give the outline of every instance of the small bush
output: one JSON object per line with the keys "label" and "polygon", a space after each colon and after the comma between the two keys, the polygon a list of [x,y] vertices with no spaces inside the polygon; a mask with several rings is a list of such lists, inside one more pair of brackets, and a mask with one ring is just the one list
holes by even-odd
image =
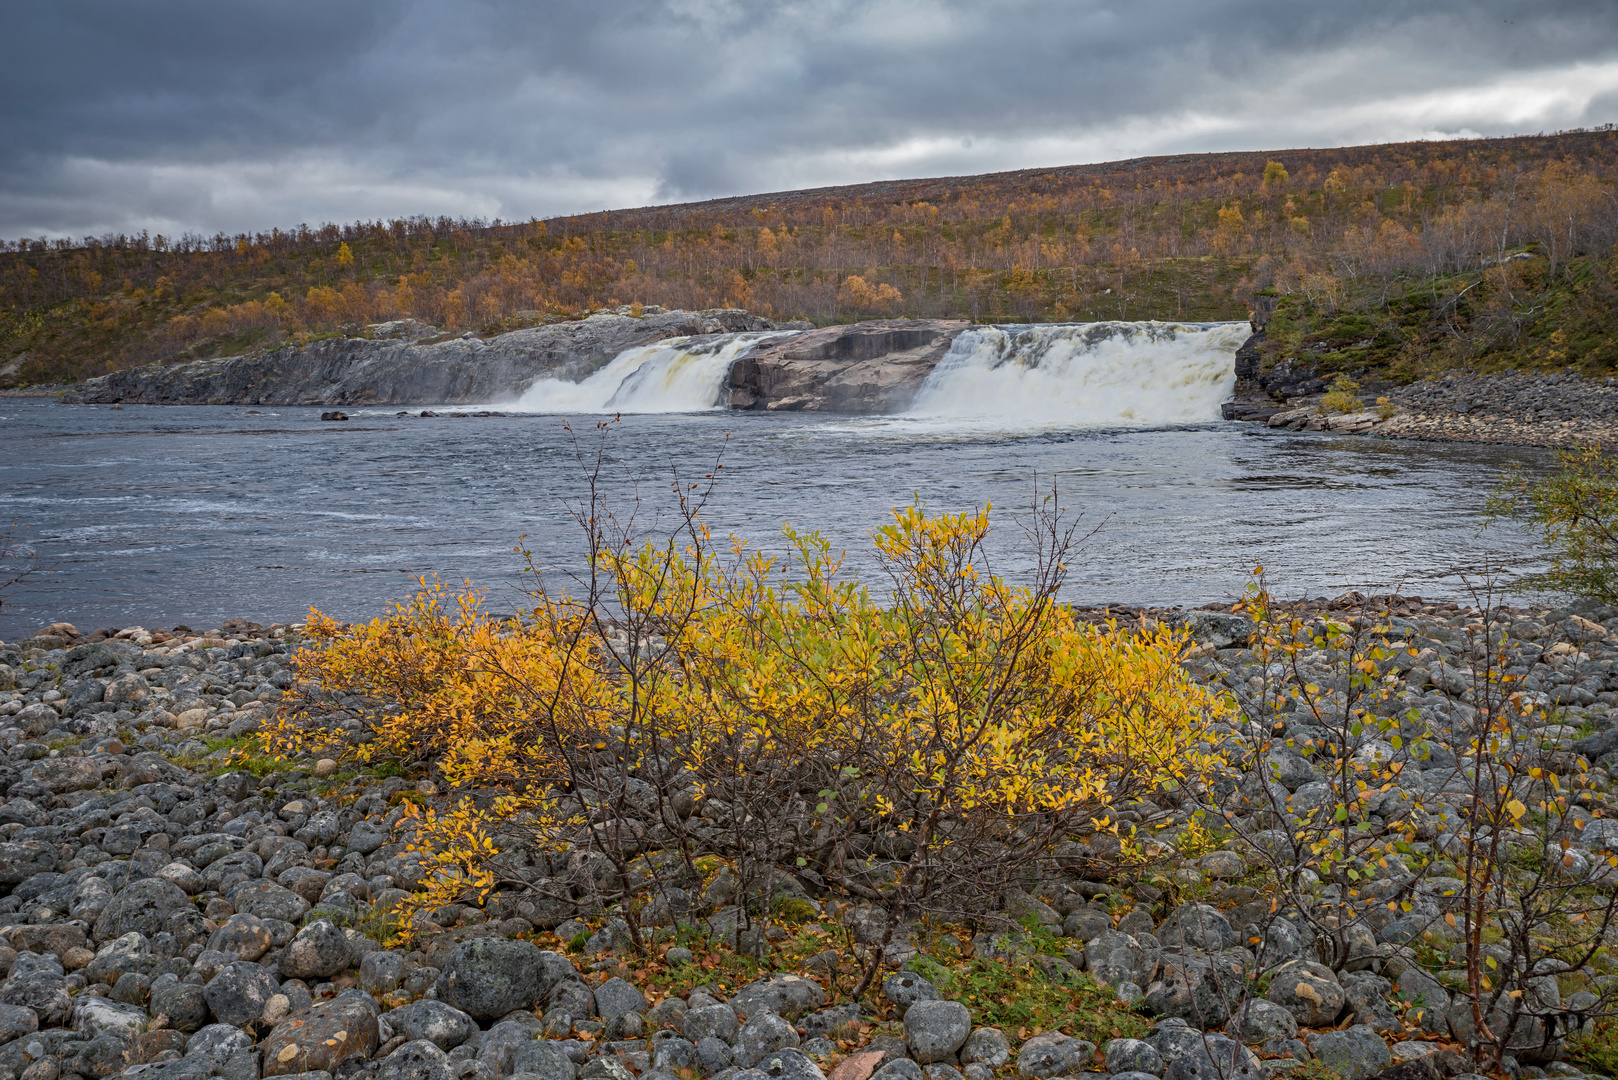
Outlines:
{"label": "small bush", "polygon": [[1360,385],[1345,374],[1339,374],[1322,400],[1323,407],[1331,412],[1343,414],[1359,411],[1363,408],[1363,402],[1354,394]]}
{"label": "small bush", "polygon": [[1377,398],[1377,413],[1381,420],[1386,421],[1392,418],[1396,412],[1396,407],[1387,396],[1382,396]]}
{"label": "small bush", "polygon": [[1618,602],[1618,459],[1603,453],[1600,447],[1558,452],[1559,470],[1540,477],[1519,469],[1506,473],[1487,503],[1488,518],[1511,520],[1539,536],[1552,551],[1550,568],[1542,573],[1527,575],[1513,583],[1514,591],[1547,591],[1591,598],[1609,604]]}

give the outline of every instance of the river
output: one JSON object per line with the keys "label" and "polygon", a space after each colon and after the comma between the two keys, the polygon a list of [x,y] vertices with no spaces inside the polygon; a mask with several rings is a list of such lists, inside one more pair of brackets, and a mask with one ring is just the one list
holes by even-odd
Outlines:
{"label": "river", "polygon": [[[914,496],[940,512],[993,503],[999,523],[992,547],[998,568],[1014,579],[1028,565],[1010,515],[1031,505],[1036,483],[1056,486],[1062,503],[1098,529],[1075,561],[1067,597],[1081,603],[1196,604],[1235,597],[1255,565],[1264,564],[1276,591],[1287,597],[1394,586],[1425,597],[1465,598],[1464,575],[1538,567],[1542,554],[1510,525],[1479,530],[1483,499],[1501,470],[1515,461],[1543,468],[1549,453],[1529,449],[1399,442],[1330,434],[1282,433],[1238,422],[1116,428],[911,417],[870,418],[706,411],[688,414],[626,416],[608,429],[601,489],[607,503],[624,512],[638,494],[642,516],[670,510],[669,470],[700,477],[720,456],[725,464],[705,516],[714,531],[778,549],[781,522],[821,530],[849,553],[848,568],[876,582],[868,533]],[[487,585],[497,610],[517,605],[519,536],[547,567],[577,566],[581,544],[563,507],[586,490],[569,424],[592,450],[598,415],[396,416],[392,410],[352,411],[349,422],[322,422],[317,408],[70,406],[30,399],[0,399],[0,521],[19,523],[39,551],[37,573],[4,595],[0,637],[10,640],[60,618],[90,629],[134,625],[211,627],[232,616],[295,622],[313,605],[346,619],[368,616],[409,594],[422,574]]]}

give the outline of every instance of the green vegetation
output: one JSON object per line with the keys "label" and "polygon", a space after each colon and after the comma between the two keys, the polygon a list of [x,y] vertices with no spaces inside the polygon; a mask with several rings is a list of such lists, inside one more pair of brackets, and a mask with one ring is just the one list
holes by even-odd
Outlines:
{"label": "green vegetation", "polygon": [[1547,591],[1591,598],[1606,603],[1618,602],[1618,459],[1595,447],[1558,453],[1559,470],[1540,477],[1518,469],[1506,474],[1486,505],[1490,519],[1509,519],[1540,535],[1551,551],[1551,564],[1547,571],[1518,578],[1513,587],[1520,591]]}
{"label": "green vegetation", "polygon": [[1448,367],[1575,367],[1591,374],[1611,371],[1618,356],[1612,325],[1618,132],[1603,130],[1534,137],[1151,159],[947,179],[890,182],[516,223],[417,218],[217,237],[111,236],[10,242],[0,252],[0,384],[73,380],[140,364],[229,356],[345,333],[385,319],[416,318],[448,331],[493,333],[578,315],[603,305],[742,306],[761,314],[825,324],[875,316],[962,317],[983,320],[1242,319],[1253,304],[1275,307],[1266,358],[1316,360],[1329,371],[1374,370],[1408,380]]}

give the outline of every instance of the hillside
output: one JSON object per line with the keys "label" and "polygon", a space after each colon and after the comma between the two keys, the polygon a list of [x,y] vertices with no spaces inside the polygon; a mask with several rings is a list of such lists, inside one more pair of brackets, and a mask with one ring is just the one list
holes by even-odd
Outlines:
{"label": "hillside", "polygon": [[767,317],[829,324],[876,316],[963,317],[981,320],[1236,319],[1275,307],[1266,354],[1316,358],[1328,368],[1377,369],[1403,379],[1458,365],[1483,370],[1572,366],[1596,376],[1618,367],[1618,263],[1610,262],[1618,221],[1618,132],[1609,129],[1517,138],[1167,157],[976,176],[872,183],[516,223],[417,218],[211,237],[116,236],[8,242],[0,256],[0,384],[70,381],[143,364],[242,354],[294,340],[361,332],[366,323],[410,316],[454,333],[489,333],[569,318],[602,306],[637,303],[677,308],[743,307]]}

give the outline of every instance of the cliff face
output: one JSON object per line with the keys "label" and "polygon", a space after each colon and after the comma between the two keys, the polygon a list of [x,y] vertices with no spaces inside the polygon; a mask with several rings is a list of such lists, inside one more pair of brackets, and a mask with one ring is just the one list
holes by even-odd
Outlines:
{"label": "cliff face", "polygon": [[801,410],[857,414],[889,413],[905,409],[930,371],[946,353],[954,338],[971,324],[964,321],[926,320],[884,320],[820,329],[762,343],[733,364],[728,378],[729,403],[733,409]]}
{"label": "cliff face", "polygon": [[626,349],[677,336],[777,329],[776,324],[735,308],[698,312],[667,312],[639,318],[603,313],[578,321],[515,331],[489,339],[463,338],[430,344],[356,338],[329,340],[254,356],[125,370],[88,381],[62,399],[72,403],[107,403],[285,405],[393,405],[486,403],[518,395],[542,376],[580,379]]}

